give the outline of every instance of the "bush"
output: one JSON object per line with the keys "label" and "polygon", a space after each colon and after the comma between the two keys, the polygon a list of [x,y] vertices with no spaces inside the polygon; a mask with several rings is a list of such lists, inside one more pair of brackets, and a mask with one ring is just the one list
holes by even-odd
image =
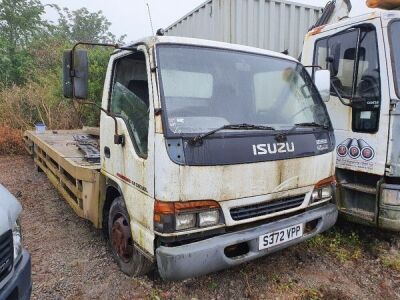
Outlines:
{"label": "bush", "polygon": [[10,127],[16,129],[25,130],[33,127],[38,122],[43,122],[50,129],[70,129],[80,127],[79,119],[79,114],[73,104],[60,97],[54,87],[59,86],[53,82],[60,80],[54,77],[50,76],[41,82],[29,82],[24,86],[18,86],[14,85],[10,87],[0,90],[0,119],[1,123],[6,124]]}
{"label": "bush", "polygon": [[22,131],[20,130],[14,129],[4,124],[0,124],[0,155],[7,155],[26,154],[22,137]]}

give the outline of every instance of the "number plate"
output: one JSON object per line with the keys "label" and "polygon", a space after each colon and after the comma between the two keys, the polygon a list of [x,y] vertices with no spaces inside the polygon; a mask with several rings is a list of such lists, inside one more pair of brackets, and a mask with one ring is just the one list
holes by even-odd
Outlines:
{"label": "number plate", "polygon": [[289,227],[270,233],[263,235],[259,237],[259,250],[267,249],[268,248],[299,238],[303,235],[303,224],[300,224]]}

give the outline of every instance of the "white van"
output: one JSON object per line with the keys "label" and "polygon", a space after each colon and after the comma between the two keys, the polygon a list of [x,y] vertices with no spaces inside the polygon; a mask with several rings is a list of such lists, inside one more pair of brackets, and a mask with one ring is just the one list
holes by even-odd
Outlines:
{"label": "white van", "polygon": [[6,189],[0,184],[0,299],[17,299],[19,300],[30,299],[32,287],[31,272],[31,259],[29,253],[22,247],[21,238],[22,238],[18,218],[22,210],[21,203]]}

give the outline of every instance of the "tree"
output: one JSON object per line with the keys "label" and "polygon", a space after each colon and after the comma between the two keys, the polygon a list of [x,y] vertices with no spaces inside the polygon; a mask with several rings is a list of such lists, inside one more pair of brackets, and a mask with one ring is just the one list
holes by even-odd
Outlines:
{"label": "tree", "polygon": [[[60,9],[57,5],[53,5],[54,8],[58,10],[59,16],[58,23],[56,27],[56,33],[63,38],[73,42],[83,41],[86,42],[111,43],[117,42],[116,36],[112,34],[109,30],[111,24],[103,14],[101,10],[96,12],[90,12],[85,8],[81,8],[77,10],[71,11],[67,8]],[[118,42],[122,42],[125,36],[118,38]]]}
{"label": "tree", "polygon": [[1,0],[0,3],[0,66],[0,81],[8,85],[12,83],[21,84],[26,81],[32,61],[27,49],[27,45],[40,34],[48,29],[48,23],[41,18],[44,12],[44,8],[39,0]]}
{"label": "tree", "polygon": [[[100,11],[93,13],[84,8],[73,11],[62,9],[55,5],[42,5],[39,0],[0,0],[0,121],[8,123],[11,127],[20,129],[32,126],[37,121],[45,122],[50,128],[70,128],[82,124],[97,126],[99,119],[99,112],[91,107],[79,105],[72,101],[66,101],[62,95],[62,67],[61,60],[64,49],[71,48],[75,42],[81,41],[115,43],[121,41],[123,37],[116,41],[116,37],[108,30],[111,24]],[[108,59],[112,49],[101,47],[88,47],[90,63],[89,94],[90,99],[100,103]],[[54,8],[61,14],[57,23],[49,23],[43,19],[44,9],[48,6]]]}

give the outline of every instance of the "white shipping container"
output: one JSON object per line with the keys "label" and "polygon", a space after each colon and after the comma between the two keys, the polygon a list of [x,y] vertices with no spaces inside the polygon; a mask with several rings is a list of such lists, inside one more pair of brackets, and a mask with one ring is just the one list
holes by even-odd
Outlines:
{"label": "white shipping container", "polygon": [[297,58],[301,52],[304,37],[308,30],[318,19],[322,12],[322,8],[293,2],[278,0],[209,0],[204,3],[165,29],[166,35],[199,38],[233,43],[257,47],[280,52],[288,50],[290,55]]}

